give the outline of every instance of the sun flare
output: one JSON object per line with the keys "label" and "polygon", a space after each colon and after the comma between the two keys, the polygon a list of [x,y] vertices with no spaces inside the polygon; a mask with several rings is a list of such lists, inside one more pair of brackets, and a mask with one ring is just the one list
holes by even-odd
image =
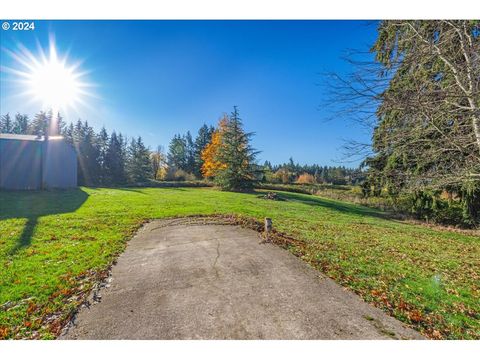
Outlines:
{"label": "sun flare", "polygon": [[30,102],[39,103],[43,110],[61,111],[65,112],[69,109],[75,109],[81,104],[86,105],[85,101],[87,97],[93,96],[89,89],[92,85],[87,83],[83,79],[86,73],[79,70],[80,63],[69,64],[66,56],[60,57],[58,54],[54,39],[51,37],[47,55],[41,47],[38,48],[38,54],[34,55],[31,51],[20,45],[20,51],[16,52],[9,52],[12,57],[15,61],[15,66],[6,70],[16,76],[16,82],[21,84],[23,91],[17,95],[25,96]]}
{"label": "sun flare", "polygon": [[39,64],[41,65],[30,73],[29,86],[32,94],[47,106],[55,108],[70,106],[75,103],[80,95],[80,85],[77,80],[77,75],[70,69],[66,67],[65,63],[58,60],[55,52],[50,54],[48,62]]}

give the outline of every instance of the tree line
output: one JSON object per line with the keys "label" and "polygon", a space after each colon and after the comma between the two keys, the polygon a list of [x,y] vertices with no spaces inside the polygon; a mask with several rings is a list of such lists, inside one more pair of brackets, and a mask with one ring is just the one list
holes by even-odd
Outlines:
{"label": "tree line", "polygon": [[[60,114],[55,115],[50,112],[41,111],[31,119],[26,115],[18,113],[12,118],[9,113],[0,117],[0,133],[23,134],[41,136],[49,136],[62,135],[76,150],[78,162],[78,185],[108,185],[144,184],[154,180],[190,180],[206,178],[215,182],[221,187],[228,190],[240,190],[250,188],[257,178],[253,176],[255,165],[255,152],[248,143],[252,134],[244,132],[236,107],[230,116],[224,115],[222,129],[216,129],[212,126],[202,125],[194,139],[189,131],[184,135],[176,134],[170,142],[167,155],[160,145],[154,152],[144,145],[141,137],[128,138],[122,134],[114,131],[109,134],[103,126],[98,134],[88,122],[79,120],[75,123],[66,124]],[[221,144],[210,144],[214,133],[217,139],[221,136],[222,140]],[[222,164],[218,167],[211,166],[212,161],[216,164]],[[207,175],[205,170],[209,165],[211,170]]]}
{"label": "tree line", "polygon": [[267,160],[263,166],[258,165],[255,159],[258,152],[250,146],[250,141],[253,134],[244,131],[237,106],[230,115],[225,114],[219,121],[216,127],[204,124],[198,130],[194,138],[188,130],[186,134],[175,134],[169,143],[167,154],[160,145],[154,151],[145,146],[141,137],[129,139],[121,133],[114,132],[109,133],[103,126],[98,133],[85,121],[67,124],[60,115],[42,111],[35,115],[31,121],[27,115],[17,113],[13,118],[8,114],[0,117],[0,133],[27,134],[39,136],[51,135],[61,135],[76,148],[78,160],[78,184],[83,185],[119,185],[147,183],[152,180],[165,180],[176,181],[208,179],[223,188],[239,190],[251,188],[256,182],[287,183],[312,183],[353,184],[359,181],[359,172],[353,169],[315,165],[301,165],[290,159],[288,163],[273,165]]}
{"label": "tree line", "polygon": [[271,183],[282,183],[286,184],[290,183],[319,184],[348,185],[359,185],[365,178],[365,172],[358,168],[348,168],[344,166],[322,166],[317,164],[309,165],[308,164],[302,165],[294,162],[293,158],[290,158],[288,162],[281,164],[272,165],[269,161],[265,161],[263,166],[265,181]]}

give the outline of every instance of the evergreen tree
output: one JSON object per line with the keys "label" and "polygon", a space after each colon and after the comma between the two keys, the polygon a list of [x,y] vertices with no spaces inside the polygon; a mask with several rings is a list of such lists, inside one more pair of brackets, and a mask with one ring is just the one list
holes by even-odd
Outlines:
{"label": "evergreen tree", "polygon": [[132,138],[129,145],[127,149],[126,170],[126,172],[128,180],[134,182],[136,177],[135,175],[137,170],[136,165],[136,161],[138,152],[137,145],[137,141],[133,138]]}
{"label": "evergreen tree", "polygon": [[95,185],[99,183],[99,179],[100,167],[98,163],[98,153],[99,155],[98,146],[96,140],[96,135],[92,127],[90,127],[86,121],[83,124],[79,119],[76,125],[75,124],[73,137],[74,145],[77,151],[78,165],[78,182],[82,185]]}
{"label": "evergreen tree", "polygon": [[195,147],[190,131],[187,131],[187,132],[184,138],[185,144],[185,166],[184,170],[188,173],[193,174],[195,171]]}
{"label": "evergreen tree", "polygon": [[261,182],[265,182],[269,183],[270,182],[274,182],[274,175],[272,169],[272,164],[269,162],[271,161],[266,160],[261,170],[263,174],[262,179],[261,177]]}
{"label": "evergreen tree", "polygon": [[98,155],[98,159],[97,159],[100,172],[99,175],[99,179],[100,183],[105,184],[110,181],[107,170],[107,165],[106,161],[107,153],[109,145],[109,137],[105,127],[103,127],[97,137]]}
{"label": "evergreen tree", "polygon": [[73,145],[74,143],[73,139],[74,133],[74,127],[73,123],[71,123],[63,129],[63,133],[62,134],[67,142]]}
{"label": "evergreen tree", "polygon": [[169,146],[168,159],[168,166],[176,170],[180,169],[185,171],[187,164],[187,146],[185,138],[180,136],[181,135],[176,134],[172,139]]}
{"label": "evergreen tree", "polygon": [[125,159],[123,155],[123,138],[121,138],[121,133],[118,137],[115,131],[113,131],[108,141],[108,146],[106,150],[105,157],[105,162],[104,166],[105,176],[104,181],[109,184],[122,184],[126,183],[125,166]]}
{"label": "evergreen tree", "polygon": [[119,147],[119,151],[118,156],[121,162],[122,166],[121,172],[119,172],[119,176],[117,181],[121,183],[126,182],[124,183],[128,182],[128,179],[126,170],[126,166],[128,154],[128,138],[124,137],[122,133],[119,133],[118,138]]}
{"label": "evergreen tree", "polygon": [[314,178],[316,183],[321,183],[321,170],[317,169],[316,169],[314,174]]}
{"label": "evergreen tree", "polygon": [[287,167],[287,171],[288,170],[291,172],[295,172],[295,165],[294,161],[292,157],[290,157],[289,160]]}
{"label": "evergreen tree", "polygon": [[75,125],[74,128],[73,136],[74,142],[78,144],[84,136],[84,130],[83,125],[80,119],[79,119]]}
{"label": "evergreen tree", "polygon": [[48,124],[48,116],[46,112],[42,111],[41,111],[35,115],[33,120],[32,121],[29,126],[28,133],[32,135],[41,136],[43,136],[47,134]]}
{"label": "evergreen tree", "polygon": [[127,174],[130,182],[135,183],[140,183],[145,182],[152,178],[152,172],[150,160],[150,152],[147,147],[143,144],[141,137],[136,138],[138,139],[132,138],[128,149],[127,168]]}
{"label": "evergreen tree", "polygon": [[63,118],[60,113],[57,113],[57,114],[54,125],[50,134],[53,135],[60,135],[64,134],[66,128],[66,124],[63,119]]}
{"label": "evergreen tree", "polygon": [[100,166],[98,162],[99,154],[99,150],[97,141],[97,137],[92,127],[87,124],[89,123],[85,121],[84,126],[84,131],[85,137],[83,142],[84,148],[84,154],[86,162],[88,169],[88,177],[87,179],[89,184],[99,184],[100,176]]}
{"label": "evergreen tree", "polygon": [[197,136],[195,140],[194,148],[194,160],[195,164],[193,173],[198,177],[202,176],[201,170],[204,162],[202,159],[202,152],[211,141],[212,135],[215,130],[213,127],[208,127],[205,123],[199,130]]}
{"label": "evergreen tree", "polygon": [[8,114],[2,116],[0,120],[0,133],[11,133],[12,131],[12,122],[9,113],[6,113]]}
{"label": "evergreen tree", "polygon": [[28,130],[29,122],[28,115],[17,113],[15,116],[15,120],[13,126],[12,132],[16,134],[27,134]]}
{"label": "evergreen tree", "polygon": [[253,149],[250,144],[250,140],[254,133],[246,133],[243,129],[243,125],[236,106],[234,106],[234,110],[227,122],[225,130],[222,136],[222,145],[219,150],[217,156],[217,161],[226,165],[226,166],[218,171],[215,177],[215,181],[222,189],[232,191],[251,189],[256,181],[256,176],[254,168],[255,157],[259,153]]}

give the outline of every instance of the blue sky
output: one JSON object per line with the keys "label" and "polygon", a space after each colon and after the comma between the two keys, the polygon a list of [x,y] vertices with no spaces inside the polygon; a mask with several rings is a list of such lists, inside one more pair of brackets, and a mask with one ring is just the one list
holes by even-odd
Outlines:
{"label": "blue sky", "polygon": [[[194,134],[203,123],[215,124],[223,112],[231,112],[233,105],[238,105],[246,130],[256,132],[252,144],[262,153],[258,156],[262,162],[267,159],[274,163],[286,162],[290,156],[300,163],[338,164],[341,154],[342,139],[368,140],[370,135],[360,128],[342,121],[327,121],[333,110],[321,106],[329,92],[321,86],[324,80],[320,73],[332,70],[344,74],[351,70],[341,57],[349,49],[366,49],[375,41],[376,31],[375,24],[359,21],[35,21],[35,31],[0,31],[2,49],[0,62],[3,67],[16,67],[15,61],[4,49],[15,51],[21,43],[36,55],[38,45],[47,50],[50,33],[54,35],[58,54],[67,56],[69,63],[81,61],[80,69],[88,72],[83,79],[94,84],[95,97],[86,98],[88,106],[81,106],[75,111],[69,108],[67,120],[85,119],[98,130],[103,125],[110,131],[115,129],[129,136],[142,136],[146,144],[153,148],[160,144],[168,148],[168,142],[175,133],[183,133],[189,130]],[[1,114],[19,112],[33,114],[41,108],[41,104],[32,103],[16,95],[19,91],[14,74],[1,72],[0,109]]]}

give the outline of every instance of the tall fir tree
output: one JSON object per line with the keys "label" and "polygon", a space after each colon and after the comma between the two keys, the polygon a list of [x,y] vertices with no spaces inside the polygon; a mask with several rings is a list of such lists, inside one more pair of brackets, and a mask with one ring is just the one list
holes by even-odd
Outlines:
{"label": "tall fir tree", "polygon": [[73,145],[74,141],[73,143],[74,126],[73,123],[71,123],[64,128],[62,134],[67,142]]}
{"label": "tall fir tree", "polygon": [[47,134],[48,124],[48,116],[46,112],[42,111],[41,111],[35,115],[32,121],[29,126],[28,133],[32,135],[41,136],[43,136]]}
{"label": "tall fir tree", "polygon": [[24,114],[17,113],[15,116],[15,120],[13,126],[12,132],[16,134],[27,134],[28,131],[29,121],[28,115]]}
{"label": "tall fir tree", "polygon": [[195,147],[190,131],[187,131],[187,132],[184,138],[185,140],[185,166],[184,170],[188,173],[193,174],[195,171]]}
{"label": "tall fir tree", "polygon": [[106,161],[107,154],[109,143],[109,137],[105,127],[102,127],[97,137],[98,155],[98,164],[100,172],[99,175],[99,182],[103,184],[109,183],[110,181],[107,170]]}
{"label": "tall fir tree", "polygon": [[185,170],[187,163],[187,145],[184,137],[180,136],[181,135],[176,134],[172,139],[169,146],[168,159],[168,163],[169,167],[178,170],[178,169]]}
{"label": "tall fir tree", "polygon": [[128,150],[127,173],[130,182],[135,183],[143,183],[151,179],[152,179],[152,170],[150,160],[150,152],[147,147],[143,143],[141,137],[136,138],[138,139],[132,138]]}
{"label": "tall fir tree", "polygon": [[117,136],[115,130],[111,135],[108,142],[108,146],[106,150],[105,157],[105,162],[104,166],[105,176],[104,181],[109,184],[123,184],[127,182],[125,171],[125,162],[123,146],[123,140],[121,136]]}
{"label": "tall fir tree", "polygon": [[128,179],[126,170],[126,166],[128,154],[128,138],[121,133],[119,133],[118,136],[118,141],[120,149],[120,150],[118,155],[121,160],[122,165],[123,167],[122,171],[124,171],[118,175],[122,175],[123,175],[123,179],[121,176],[118,178],[124,180],[124,182],[128,182]]}
{"label": "tall fir tree", "polygon": [[100,167],[98,163],[98,155],[99,153],[96,139],[96,135],[92,127],[89,126],[87,120],[83,123],[79,120],[75,126],[73,135],[74,145],[77,151],[78,165],[78,182],[82,185],[97,185],[99,182]]}
{"label": "tall fir tree", "polygon": [[66,124],[63,118],[59,112],[58,112],[54,120],[53,126],[51,126],[51,135],[61,135],[65,132],[66,126]]}
{"label": "tall fir tree", "polygon": [[222,144],[217,154],[217,159],[220,163],[225,164],[224,168],[218,170],[214,179],[216,184],[220,186],[223,190],[234,191],[238,191],[252,189],[257,179],[255,171],[255,159],[258,152],[249,144],[253,133],[246,133],[243,128],[243,125],[238,112],[238,108],[234,105],[234,110],[228,120],[226,126],[225,130],[222,135]]}
{"label": "tall fir tree", "polygon": [[201,169],[204,162],[202,159],[202,152],[211,141],[212,139],[212,135],[215,130],[212,126],[208,127],[205,123],[199,130],[195,140],[194,149],[194,160],[195,164],[193,174],[200,178],[202,175]]}
{"label": "tall fir tree", "polygon": [[9,134],[7,133],[12,133],[13,127],[12,121],[10,116],[9,113],[7,113],[0,118],[0,133],[4,133]]}

